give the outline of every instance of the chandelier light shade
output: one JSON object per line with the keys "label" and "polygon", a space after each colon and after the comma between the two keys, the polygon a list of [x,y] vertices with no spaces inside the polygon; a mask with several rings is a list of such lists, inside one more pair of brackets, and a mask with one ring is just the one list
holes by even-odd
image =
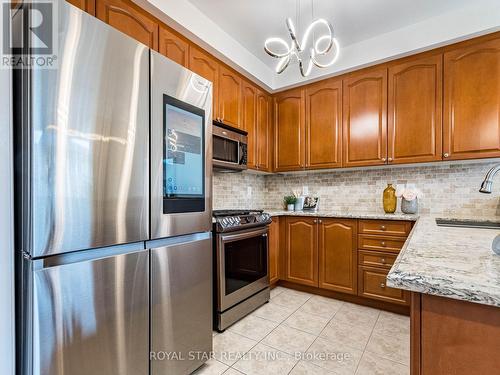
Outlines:
{"label": "chandelier light shade", "polygon": [[[276,73],[281,74],[289,65],[293,57],[297,59],[301,76],[306,77],[310,75],[313,65],[319,68],[325,68],[334,64],[338,60],[340,50],[338,41],[334,36],[334,32],[333,27],[330,22],[322,18],[314,20],[307,28],[300,42],[298,38],[295,27],[291,18],[286,18],[286,24],[291,40],[290,45],[283,38],[274,37],[268,38],[264,44],[264,48],[267,54],[279,60],[276,66]],[[320,37],[314,38],[314,35],[321,31],[323,32]],[[322,63],[321,61],[329,57],[327,61]]]}

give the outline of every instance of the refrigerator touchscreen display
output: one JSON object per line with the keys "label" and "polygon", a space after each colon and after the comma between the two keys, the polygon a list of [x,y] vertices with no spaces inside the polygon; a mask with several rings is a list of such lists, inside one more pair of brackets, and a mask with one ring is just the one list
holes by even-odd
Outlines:
{"label": "refrigerator touchscreen display", "polygon": [[204,207],[205,154],[204,150],[205,116],[203,110],[174,98],[164,95],[164,136],[163,181],[164,213],[190,212],[203,211]]}

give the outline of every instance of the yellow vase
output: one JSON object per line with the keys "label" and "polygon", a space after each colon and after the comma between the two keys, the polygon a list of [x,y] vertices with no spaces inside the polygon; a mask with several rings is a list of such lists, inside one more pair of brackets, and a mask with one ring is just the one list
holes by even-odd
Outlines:
{"label": "yellow vase", "polygon": [[397,204],[396,189],[391,185],[393,184],[388,184],[383,193],[383,207],[385,212],[388,213],[394,213],[396,210]]}

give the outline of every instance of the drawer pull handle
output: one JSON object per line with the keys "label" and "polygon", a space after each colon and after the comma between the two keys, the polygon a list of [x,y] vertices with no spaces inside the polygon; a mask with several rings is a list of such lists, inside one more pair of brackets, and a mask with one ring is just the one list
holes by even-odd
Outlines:
{"label": "drawer pull handle", "polygon": [[381,258],[381,262],[382,264],[386,264],[386,259],[385,258]]}
{"label": "drawer pull handle", "polygon": [[384,231],[386,230],[386,226],[385,225],[381,225],[380,229]]}
{"label": "drawer pull handle", "polygon": [[382,241],[381,244],[381,246],[385,247],[386,246],[386,242],[384,241]]}
{"label": "drawer pull handle", "polygon": [[380,286],[381,288],[385,288],[386,287],[385,283],[381,283]]}

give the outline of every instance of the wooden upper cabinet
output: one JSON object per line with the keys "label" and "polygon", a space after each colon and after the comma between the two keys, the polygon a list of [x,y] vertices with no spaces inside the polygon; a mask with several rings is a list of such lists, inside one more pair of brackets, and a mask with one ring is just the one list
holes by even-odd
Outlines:
{"label": "wooden upper cabinet", "polygon": [[269,233],[268,237],[269,243],[269,282],[272,284],[278,281],[280,277],[279,270],[279,265],[280,261],[279,250],[280,225],[279,223],[280,219],[277,217],[273,217],[271,224],[269,226]]}
{"label": "wooden upper cabinet", "polygon": [[357,220],[347,219],[320,219],[319,229],[319,287],[322,288],[350,294],[357,294]]}
{"label": "wooden upper cabinet", "polygon": [[185,67],[187,67],[189,63],[189,43],[185,40],[173,32],[162,26],[161,25],[159,33],[159,52],[168,58]]}
{"label": "wooden upper cabinet", "polygon": [[271,149],[272,141],[271,108],[272,110],[271,102],[271,98],[266,94],[258,90],[257,97],[257,124],[256,122],[257,136],[256,152],[257,158],[257,169],[264,171],[271,171]]}
{"label": "wooden upper cabinet", "polygon": [[159,26],[155,19],[147,13],[136,6],[130,0],[96,0],[96,17],[120,31],[153,49],[158,51],[158,40]]}
{"label": "wooden upper cabinet", "polygon": [[318,272],[317,231],[317,219],[302,217],[286,217],[286,224],[285,262],[285,279],[295,283],[312,286],[318,286]]}
{"label": "wooden upper cabinet", "polygon": [[96,0],[66,0],[66,1],[75,6],[83,10],[92,15],[95,15],[95,4]]}
{"label": "wooden upper cabinet", "polygon": [[405,163],[437,161],[442,159],[442,54],[421,57],[390,67],[388,74],[388,163]]}
{"label": "wooden upper cabinet", "polygon": [[218,116],[218,91],[219,65],[215,59],[209,54],[193,45],[190,46],[189,61],[189,69],[213,83],[213,113],[212,117],[215,121]]}
{"label": "wooden upper cabinet", "polygon": [[352,74],[343,81],[343,165],[347,167],[375,165],[385,164],[387,157],[387,68]]}
{"label": "wooden upper cabinet", "polygon": [[444,53],[444,99],[443,156],[447,159],[463,159],[493,157],[500,157],[500,39],[480,42]]}
{"label": "wooden upper cabinet", "polygon": [[306,167],[312,169],[341,167],[341,140],[342,118],[342,84],[341,80],[334,80],[330,79],[307,87],[305,95],[306,107],[305,115],[306,143]]}
{"label": "wooden upper cabinet", "polygon": [[274,113],[274,126],[275,144],[274,153],[275,171],[287,171],[303,169],[305,165],[305,132],[304,89],[296,89],[280,93],[275,96]]}
{"label": "wooden upper cabinet", "polygon": [[242,79],[237,73],[232,71],[221,65],[219,71],[219,108],[218,117],[226,124],[238,128],[242,128],[241,119],[241,105]]}
{"label": "wooden upper cabinet", "polygon": [[245,81],[243,81],[242,88],[242,129],[248,132],[247,164],[249,168],[257,169],[257,131],[256,127],[257,113],[257,91],[256,87]]}

